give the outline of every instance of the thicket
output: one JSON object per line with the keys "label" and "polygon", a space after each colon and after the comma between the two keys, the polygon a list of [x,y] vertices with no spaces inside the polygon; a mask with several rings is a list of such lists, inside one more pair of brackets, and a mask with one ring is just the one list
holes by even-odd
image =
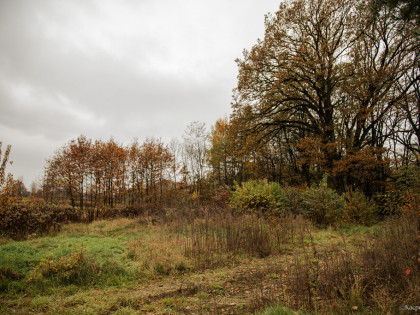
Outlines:
{"label": "thicket", "polygon": [[416,165],[408,165],[394,170],[391,174],[384,194],[378,195],[377,198],[378,202],[381,206],[381,215],[400,215],[407,211],[412,205],[417,205],[420,210],[420,166]]}
{"label": "thicket", "polygon": [[[326,176],[319,183],[308,187],[293,187],[287,186],[265,180],[250,180],[240,184],[235,183],[233,190],[229,192],[227,186],[214,191],[215,196],[208,200],[208,206],[225,210],[227,205],[236,212],[240,214],[258,215],[267,218],[280,218],[285,215],[302,215],[319,226],[359,224],[370,225],[386,215],[394,214],[401,215],[406,209],[420,204],[420,188],[418,172],[418,168],[409,167],[397,170],[388,182],[383,194],[369,198],[363,192],[356,190],[350,190],[340,195],[333,189],[328,187]],[[176,204],[171,209],[155,203],[142,203],[112,207],[106,206],[91,208],[87,211],[74,207],[69,204],[51,204],[40,199],[18,198],[12,194],[2,195],[1,201],[2,205],[0,213],[1,234],[16,239],[22,239],[35,235],[40,235],[59,231],[62,225],[68,222],[89,222],[93,216],[97,219],[110,219],[120,217],[150,216],[156,220],[169,220],[174,213],[182,213],[187,217],[195,217],[194,209],[199,209],[202,204],[195,202],[194,198],[182,195],[182,198],[189,201],[182,204]]]}

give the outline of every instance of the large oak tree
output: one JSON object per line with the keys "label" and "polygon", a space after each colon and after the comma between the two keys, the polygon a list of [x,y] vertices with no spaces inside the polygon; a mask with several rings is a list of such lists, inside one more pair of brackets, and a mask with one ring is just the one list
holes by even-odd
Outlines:
{"label": "large oak tree", "polygon": [[413,90],[419,80],[418,75],[403,83],[404,78],[418,65],[418,43],[410,30],[416,21],[394,19],[390,8],[386,8],[376,15],[372,15],[367,1],[349,0],[293,0],[281,4],[278,12],[265,18],[265,38],[259,41],[250,51],[244,51],[244,58],[237,61],[239,67],[238,86],[234,95],[234,118],[242,120],[242,125],[250,133],[259,135],[260,140],[272,139],[282,133],[299,134],[298,142],[311,137],[310,146],[317,144],[317,148],[308,148],[301,144],[300,148],[319,152],[322,157],[316,161],[332,175],[336,187],[341,188],[347,183],[353,184],[357,178],[351,175],[355,165],[360,165],[367,154],[376,156],[377,163],[381,164],[381,149],[392,133],[387,127],[387,123],[405,96]]}

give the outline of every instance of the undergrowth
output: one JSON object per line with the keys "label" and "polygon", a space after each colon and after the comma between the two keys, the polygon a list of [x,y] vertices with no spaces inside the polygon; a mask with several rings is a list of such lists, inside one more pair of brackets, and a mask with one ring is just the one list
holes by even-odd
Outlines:
{"label": "undergrowth", "polygon": [[342,246],[320,246],[314,243],[311,235],[311,243],[301,252],[295,252],[285,265],[271,272],[281,275],[276,287],[278,292],[268,291],[258,297],[261,306],[265,304],[277,302],[288,305],[294,309],[301,309],[323,313],[348,314],[354,312],[370,313],[374,312],[387,313],[398,313],[403,305],[417,305],[420,300],[420,269],[419,244],[417,232],[418,217],[411,217],[390,220],[371,240],[368,239],[354,247],[350,247],[344,234],[342,234]]}

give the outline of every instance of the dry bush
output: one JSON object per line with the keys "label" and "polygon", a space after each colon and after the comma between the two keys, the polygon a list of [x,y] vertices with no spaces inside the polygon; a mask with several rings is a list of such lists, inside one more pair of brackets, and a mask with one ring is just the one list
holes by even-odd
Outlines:
{"label": "dry bush", "polygon": [[41,200],[31,200],[28,202],[15,202],[4,209],[0,216],[0,221],[3,222],[1,231],[7,236],[17,239],[25,238],[29,235],[33,234],[42,235],[54,231],[59,231],[62,225],[75,218],[74,210],[69,206],[48,204]]}
{"label": "dry bush", "polygon": [[308,230],[313,228],[310,221],[306,219],[301,215],[284,214],[283,216],[277,217],[271,217],[267,219],[270,221],[271,229],[271,234],[274,239],[274,245],[281,253],[290,251],[298,247],[304,246],[304,241]]}
{"label": "dry bush", "polygon": [[273,253],[285,252],[289,251],[295,246],[303,246],[303,231],[310,226],[309,222],[300,215],[296,216],[288,213],[281,216],[261,217],[263,216],[240,214],[227,208],[193,208],[188,211],[180,209],[167,212],[166,228],[173,233],[182,236],[184,241],[185,256],[192,260],[193,264],[199,268],[206,268],[219,265],[225,265],[240,256],[265,257]]}
{"label": "dry bush", "polygon": [[164,211],[160,205],[153,203],[138,203],[131,205],[125,205],[111,208],[105,207],[101,209],[97,209],[95,218],[105,219],[109,219],[121,217],[125,217],[130,218],[147,215],[160,216],[162,215]]}

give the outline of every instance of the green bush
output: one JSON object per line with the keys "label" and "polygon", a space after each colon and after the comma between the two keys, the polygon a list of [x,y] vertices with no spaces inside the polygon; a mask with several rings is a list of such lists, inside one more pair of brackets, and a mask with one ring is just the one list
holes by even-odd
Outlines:
{"label": "green bush", "polygon": [[357,191],[348,191],[344,196],[346,203],[345,208],[345,212],[342,220],[346,223],[355,223],[367,225],[374,224],[378,210],[376,205],[374,201],[365,196],[363,192]]}
{"label": "green bush", "polygon": [[317,224],[322,225],[332,225],[338,222],[343,216],[345,208],[345,201],[344,196],[338,195],[336,191],[328,187],[327,182],[327,178],[325,175],[321,182],[317,186],[313,186],[307,189],[301,194],[302,202],[302,206],[305,216]]}
{"label": "green bush", "polygon": [[279,184],[272,182],[270,183],[266,180],[250,180],[239,185],[236,182],[230,200],[230,206],[241,211],[261,212],[274,211],[276,215],[283,212],[290,207],[289,206],[288,196],[285,190],[283,190]]}

